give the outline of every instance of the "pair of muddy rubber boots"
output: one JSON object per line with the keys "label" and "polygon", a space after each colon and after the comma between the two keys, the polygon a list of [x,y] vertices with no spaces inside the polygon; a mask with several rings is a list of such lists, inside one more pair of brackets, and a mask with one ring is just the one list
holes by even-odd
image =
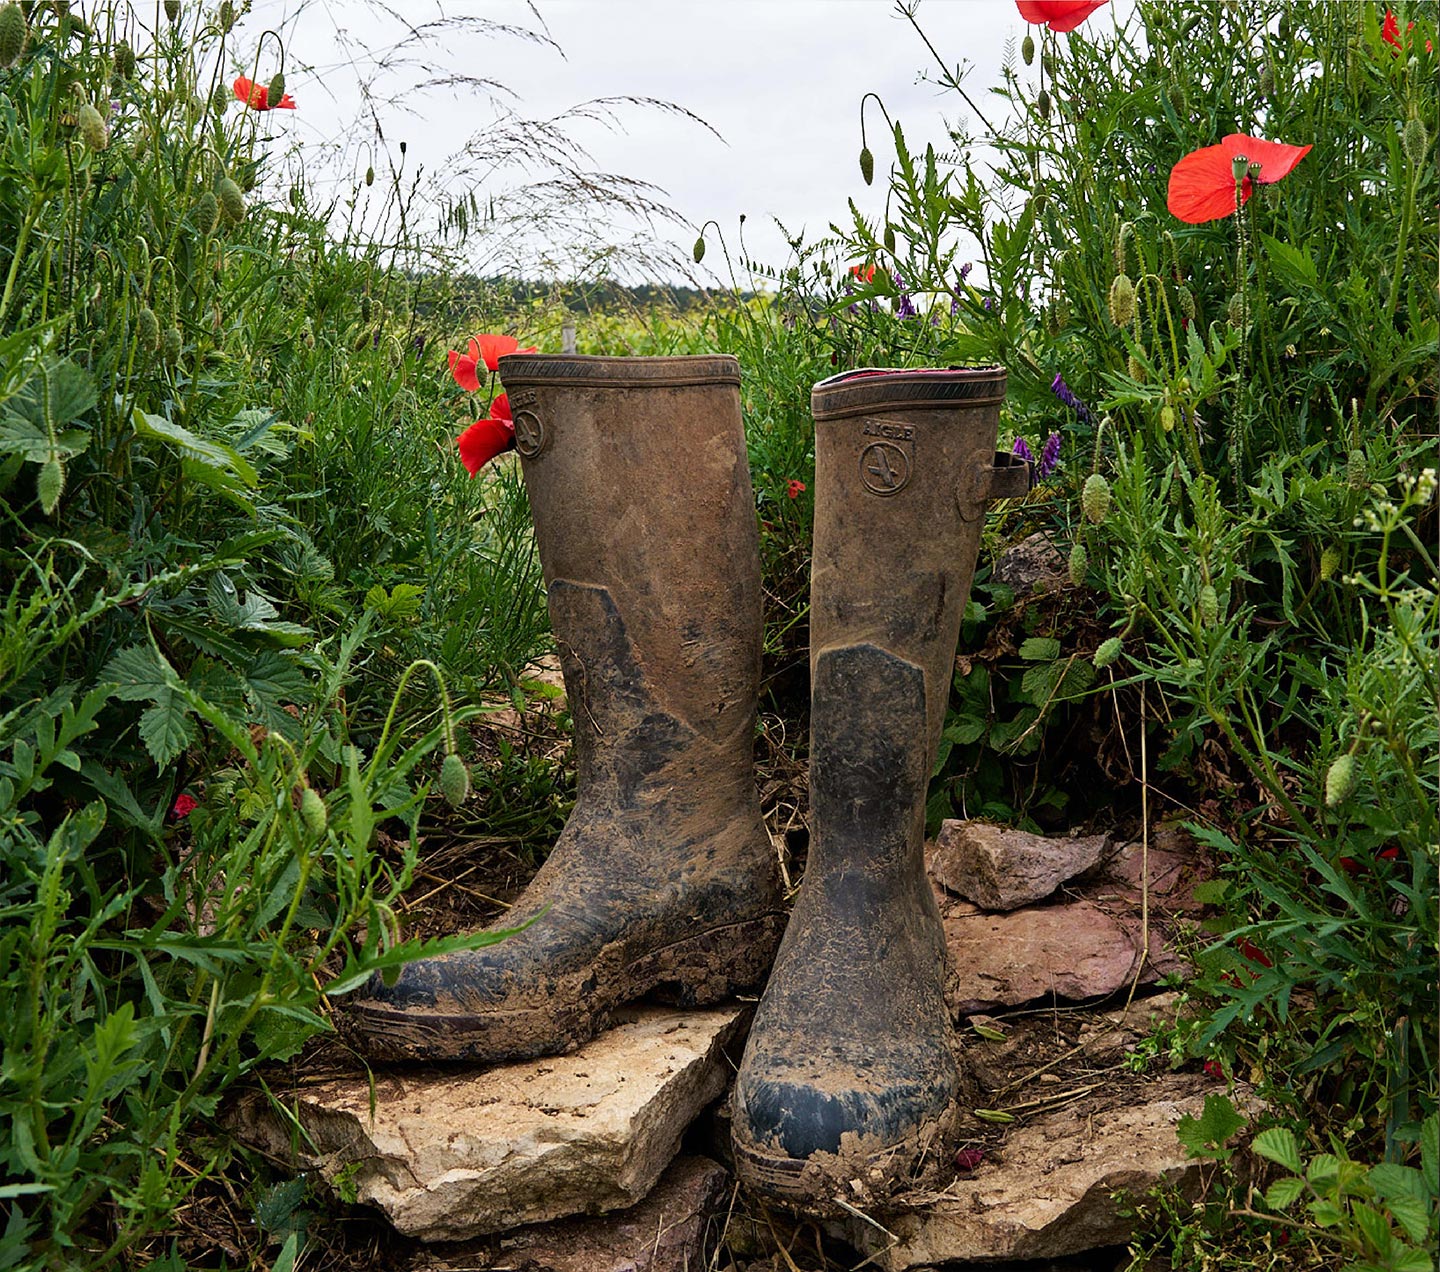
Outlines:
{"label": "pair of muddy rubber boots", "polygon": [[815,385],[816,457],[811,623],[811,836],[803,886],[786,924],[773,847],[761,819],[752,771],[761,646],[761,587],[756,519],[739,404],[740,366],[729,356],[631,359],[519,354],[501,358],[574,728],[578,774],[576,806],[548,860],[499,926],[534,923],[490,948],[409,964],[389,988],[374,980],[347,1009],[351,1030],[375,1059],[491,1062],[570,1050],[601,1030],[617,1005],[657,991],[687,1005],[710,1004],[769,981],[754,1018],[733,1096],[736,1170],[752,1189],[807,1207],[823,1203],[836,1184],[858,1177],[878,1192],[906,1176],[944,1133],[960,1079],[945,991],[948,954],[922,860],[924,804],[988,498],[1024,492],[1028,469],[994,450],[1004,370],[854,371]]}

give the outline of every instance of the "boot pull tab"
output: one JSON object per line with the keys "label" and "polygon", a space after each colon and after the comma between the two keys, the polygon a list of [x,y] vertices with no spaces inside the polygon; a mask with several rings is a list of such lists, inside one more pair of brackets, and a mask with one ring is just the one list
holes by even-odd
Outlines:
{"label": "boot pull tab", "polygon": [[969,521],[983,516],[989,502],[999,499],[1023,497],[1032,486],[1032,465],[1014,453],[996,450],[991,463],[977,463],[963,472],[956,494],[957,505],[962,520]]}

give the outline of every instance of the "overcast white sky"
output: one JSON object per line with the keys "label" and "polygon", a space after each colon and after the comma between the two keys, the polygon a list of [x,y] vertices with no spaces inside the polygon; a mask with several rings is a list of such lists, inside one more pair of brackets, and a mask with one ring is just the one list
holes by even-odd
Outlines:
{"label": "overcast white sky", "polygon": [[[846,219],[846,197],[854,196],[868,215],[880,211],[889,147],[882,117],[871,102],[865,117],[877,163],[877,183],[867,191],[859,177],[859,103],[865,91],[877,92],[917,150],[928,140],[947,148],[946,121],[977,125],[957,96],[919,78],[938,69],[931,53],[889,0],[535,0],[393,0],[388,12],[370,0],[259,0],[240,32],[253,43],[266,21],[289,17],[289,88],[300,109],[267,118],[276,133],[291,132],[316,156],[326,143],[349,142],[351,170],[365,170],[360,148],[374,133],[360,106],[359,72],[405,36],[405,27],[441,21],[412,61],[382,75],[377,95],[403,93],[405,106],[381,109],[387,142],[407,141],[407,172],[421,165],[430,174],[480,174],[494,108],[484,95],[451,87],[406,92],[425,77],[424,61],[440,73],[492,79],[515,93],[500,102],[525,119],[545,119],[595,97],[640,96],[670,100],[706,121],[719,137],[689,119],[638,108],[622,109],[618,128],[589,123],[569,129],[592,155],[596,167],[654,183],[689,225],[662,231],[687,256],[700,223],[716,220],[733,250],[739,217],[746,213],[745,240],[753,258],[782,267],[789,253],[772,217],[814,239],[835,219]],[[1013,0],[920,0],[917,19],[947,64],[968,64],[967,89],[979,108],[999,114],[1004,104],[991,96],[1009,40],[1014,58],[1026,29]],[[466,17],[547,33],[553,45],[463,26]],[[505,193],[525,178],[512,169],[488,175],[484,188],[505,207]],[[724,264],[712,234],[706,267]],[[474,158],[456,160],[463,145],[476,134]],[[262,81],[274,68],[263,54],[258,68]],[[1114,22],[1107,8],[1089,21]]]}

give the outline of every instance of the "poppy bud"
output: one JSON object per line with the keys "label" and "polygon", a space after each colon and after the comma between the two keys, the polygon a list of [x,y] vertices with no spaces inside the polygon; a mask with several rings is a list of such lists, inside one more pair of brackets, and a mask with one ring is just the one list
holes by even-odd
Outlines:
{"label": "poppy bud", "polygon": [[1262,69],[1258,83],[1259,93],[1267,99],[1273,97],[1275,92],[1275,77],[1273,69],[1267,62]]}
{"label": "poppy bud", "polygon": [[1348,453],[1346,467],[1346,482],[1349,489],[1357,491],[1367,489],[1369,484],[1368,461],[1365,452],[1359,448],[1355,448]]}
{"label": "poppy bud", "polygon": [[1211,584],[1206,584],[1201,587],[1198,597],[1198,611],[1202,624],[1206,627],[1213,627],[1218,619],[1218,595],[1215,588]]}
{"label": "poppy bud", "polygon": [[78,131],[84,143],[89,150],[97,152],[105,150],[109,143],[108,129],[98,110],[93,104],[87,102],[80,106],[77,117]]}
{"label": "poppy bud", "polygon": [[154,311],[148,306],[144,306],[138,312],[136,322],[136,330],[139,347],[147,353],[152,352],[158,348],[160,341],[160,329],[158,319]]}
{"label": "poppy bud", "polygon": [[1049,92],[1043,88],[1038,95],[1037,100],[1037,109],[1042,120],[1048,120],[1051,112],[1051,100]]}
{"label": "poppy bud", "polygon": [[315,837],[323,836],[328,826],[328,813],[324,800],[315,789],[307,784],[301,794],[300,811],[302,820],[308,831]]}
{"label": "poppy bud", "polygon": [[1335,575],[1340,563],[1340,554],[1339,549],[1332,545],[1325,548],[1320,559],[1319,573],[1321,581],[1327,581]]}
{"label": "poppy bud", "polygon": [[365,185],[369,187],[373,186],[375,178],[373,166],[367,166],[365,177]]}
{"label": "poppy bud", "polygon": [[278,107],[285,91],[285,79],[282,72],[277,72],[268,85],[268,100],[272,107]]}
{"label": "poppy bud", "polygon": [[1053,78],[1056,73],[1057,67],[1057,62],[1051,50],[1045,49],[1042,54],[1042,67],[1045,73]]}
{"label": "poppy bud", "polygon": [[368,294],[362,296],[360,310],[361,319],[362,323],[368,323],[372,314],[372,301]]}
{"label": "poppy bud", "polygon": [[181,8],[179,0],[164,0],[164,10],[169,21],[173,24],[178,22],[180,16]]}
{"label": "poppy bud", "polygon": [[1246,323],[1246,300],[1243,292],[1237,292],[1231,297],[1227,307],[1227,318],[1230,326],[1238,330],[1243,328]]}
{"label": "poppy bud", "polygon": [[1032,64],[1035,56],[1035,43],[1032,35],[1028,31],[1022,42],[1021,50],[1024,62],[1027,66]]}
{"label": "poppy bud", "polygon": [[1078,588],[1084,586],[1088,573],[1088,552],[1083,542],[1077,541],[1072,547],[1068,562],[1069,577],[1073,585]]}
{"label": "poppy bud", "polygon": [[1126,327],[1133,321],[1136,310],[1136,296],[1133,282],[1126,273],[1121,272],[1115,278],[1110,289],[1108,301],[1111,320],[1118,327]]}
{"label": "poppy bud", "polygon": [[439,783],[442,795],[452,807],[459,807],[466,799],[470,791],[469,772],[458,754],[451,752],[445,756],[441,769]]}
{"label": "poppy bud", "polygon": [[204,191],[196,202],[192,216],[196,227],[203,236],[213,234],[219,223],[220,213],[219,201],[212,191]]}
{"label": "poppy bud", "polygon": [[1104,669],[1114,663],[1123,651],[1123,640],[1117,636],[1109,638],[1100,644],[1095,653],[1093,660],[1093,665],[1096,670]]}
{"label": "poppy bud", "polygon": [[1139,358],[1133,354],[1127,356],[1127,372],[1131,379],[1143,383],[1146,378],[1145,369]]}
{"label": "poppy bud", "polygon": [[1353,794],[1358,782],[1357,764],[1354,755],[1348,753],[1338,757],[1331,765],[1325,778],[1325,802],[1327,807],[1334,807],[1346,801]]}
{"label": "poppy bud", "polygon": [[232,178],[224,177],[217,185],[217,195],[222,217],[227,224],[237,225],[244,220],[246,213],[246,206],[240,187]]}
{"label": "poppy bud", "polygon": [[1202,14],[1197,12],[1193,14],[1184,22],[1180,28],[1179,33],[1180,38],[1183,39],[1191,33],[1200,20]]}
{"label": "poppy bud", "polygon": [[884,231],[883,240],[886,250],[892,253],[896,250],[896,238],[893,226],[887,224]]}
{"label": "poppy bud", "polygon": [[874,158],[868,147],[862,147],[859,159],[861,174],[866,186],[873,184],[874,172]]}
{"label": "poppy bud", "polygon": [[228,33],[234,25],[236,18],[236,13],[232,0],[222,0],[219,9],[219,20],[222,33]]}
{"label": "poppy bud", "polygon": [[1187,287],[1183,285],[1177,288],[1177,294],[1180,310],[1186,319],[1193,322],[1196,316],[1196,307],[1193,292]]}
{"label": "poppy bud", "polygon": [[698,264],[702,262],[705,254],[706,246],[703,235],[697,237],[692,250],[693,261]]}
{"label": "poppy bud", "polygon": [[1166,433],[1172,432],[1175,426],[1175,412],[1173,406],[1167,402],[1162,405],[1159,418],[1162,431]]}
{"label": "poppy bud", "polygon": [[1108,481],[1102,474],[1092,473],[1087,479],[1082,489],[1081,504],[1083,513],[1092,523],[1099,524],[1105,520],[1111,504],[1111,492]]}
{"label": "poppy bud", "polygon": [[1402,132],[1402,147],[1407,158],[1411,164],[1417,167],[1423,163],[1428,147],[1428,138],[1423,121],[1418,116],[1408,119]]}
{"label": "poppy bud", "polygon": [[28,28],[25,17],[18,5],[12,1],[0,8],[0,69],[14,65],[23,53],[28,35]]}
{"label": "poppy bud", "polygon": [[167,365],[173,365],[178,362],[183,350],[183,337],[178,327],[170,326],[163,333],[160,352],[163,362]]}
{"label": "poppy bud", "polygon": [[1168,88],[1168,97],[1173,108],[1179,113],[1184,114],[1188,108],[1187,99],[1183,87],[1178,79],[1172,78]]}
{"label": "poppy bud", "polygon": [[1231,163],[1232,177],[1237,182],[1242,181],[1247,174],[1249,162],[1247,157],[1241,153],[1232,157]]}
{"label": "poppy bud", "polygon": [[134,51],[128,41],[122,39],[118,41],[114,49],[114,71],[121,79],[128,80],[134,73],[136,62]]}

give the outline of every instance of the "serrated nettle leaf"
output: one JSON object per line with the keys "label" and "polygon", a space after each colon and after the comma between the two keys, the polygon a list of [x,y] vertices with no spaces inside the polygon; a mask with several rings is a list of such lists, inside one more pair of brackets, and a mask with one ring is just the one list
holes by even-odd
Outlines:
{"label": "serrated nettle leaf", "polygon": [[1182,1116],[1177,1125],[1177,1137],[1193,1156],[1210,1157],[1222,1160],[1231,1156],[1230,1151],[1224,1148],[1225,1143],[1246,1124],[1246,1118],[1237,1111],[1228,1097],[1210,1093],[1205,1098],[1203,1109],[1199,1118],[1189,1115]]}
{"label": "serrated nettle leaf", "polygon": [[1368,1182],[1381,1197],[1388,1199],[1396,1197],[1411,1197],[1423,1201],[1427,1199],[1425,1182],[1421,1171],[1398,1163],[1382,1162],[1369,1169]]}
{"label": "serrated nettle leaf", "polygon": [[91,433],[78,429],[60,430],[51,435],[39,427],[16,416],[10,416],[0,420],[0,454],[11,453],[19,455],[28,462],[42,463],[53,458],[62,460],[72,458],[84,452],[90,444]]}
{"label": "serrated nettle leaf", "polygon": [[145,645],[136,645],[123,650],[112,658],[102,673],[102,679],[115,685],[114,696],[123,701],[149,701],[169,689],[169,683],[156,658],[153,648]]}
{"label": "serrated nettle leaf", "polygon": [[1283,1211],[1295,1202],[1305,1191],[1306,1185],[1303,1179],[1292,1176],[1275,1181],[1265,1193],[1266,1204],[1273,1210]]}
{"label": "serrated nettle leaf", "polygon": [[157,768],[165,768],[195,740],[196,733],[188,705],[180,695],[167,688],[155,697],[155,705],[142,714],[139,725],[140,736]]}
{"label": "serrated nettle leaf", "polygon": [[169,445],[185,458],[214,469],[230,471],[243,485],[253,488],[258,485],[258,475],[252,465],[232,447],[224,443],[201,438],[183,426],[137,408],[133,418],[135,430],[139,436],[164,442]]}
{"label": "serrated nettle leaf", "polygon": [[1299,1144],[1293,1132],[1287,1128],[1272,1127],[1258,1133],[1250,1145],[1253,1152],[1284,1167],[1293,1174],[1300,1175],[1303,1169]]}
{"label": "serrated nettle leaf", "polygon": [[1030,661],[1052,661],[1060,656],[1061,644],[1058,639],[1050,637],[1030,637],[1021,643],[1018,651],[1021,658]]}
{"label": "serrated nettle leaf", "polygon": [[1409,1241],[1419,1245],[1432,1240],[1434,1217],[1434,1201],[1429,1198],[1419,1198],[1409,1195],[1395,1195],[1387,1200],[1386,1207]]}

